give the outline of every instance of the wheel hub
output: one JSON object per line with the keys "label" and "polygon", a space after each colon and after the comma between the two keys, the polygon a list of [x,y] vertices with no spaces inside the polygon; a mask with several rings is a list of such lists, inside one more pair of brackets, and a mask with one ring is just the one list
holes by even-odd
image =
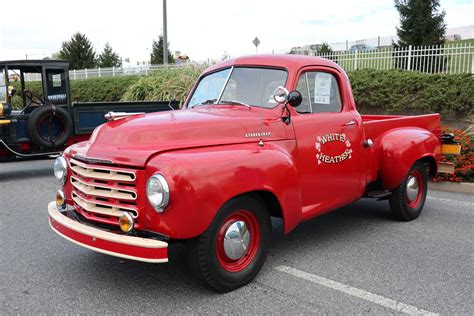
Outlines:
{"label": "wheel hub", "polygon": [[224,238],[223,245],[224,251],[227,257],[232,260],[237,260],[241,258],[246,252],[249,245],[250,239],[250,232],[245,222],[243,221],[234,221],[228,228],[225,233]]}
{"label": "wheel hub", "polygon": [[409,201],[415,201],[418,196],[420,188],[419,181],[418,183],[418,178],[414,175],[410,175],[407,180],[407,193],[407,197]]}

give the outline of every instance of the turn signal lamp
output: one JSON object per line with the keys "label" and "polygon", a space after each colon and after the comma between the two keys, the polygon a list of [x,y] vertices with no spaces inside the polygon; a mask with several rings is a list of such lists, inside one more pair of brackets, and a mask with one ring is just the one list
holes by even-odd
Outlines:
{"label": "turn signal lamp", "polygon": [[119,218],[119,223],[120,229],[124,232],[130,232],[133,228],[134,224],[133,219],[129,213],[123,213]]}
{"label": "turn signal lamp", "polygon": [[65,207],[65,196],[63,191],[62,190],[58,190],[57,192],[56,199],[56,204],[58,208],[64,209]]}

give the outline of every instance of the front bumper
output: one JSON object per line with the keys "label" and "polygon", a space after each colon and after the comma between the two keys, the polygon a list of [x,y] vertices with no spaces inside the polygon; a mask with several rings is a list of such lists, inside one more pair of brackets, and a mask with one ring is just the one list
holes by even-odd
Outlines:
{"label": "front bumper", "polygon": [[154,239],[124,235],[106,231],[83,224],[70,218],[59,212],[56,206],[56,202],[53,201],[48,204],[49,222],[50,226],[57,234],[70,241],[76,244],[94,251],[110,255],[133,260],[152,263],[159,263],[168,262],[168,243]]}

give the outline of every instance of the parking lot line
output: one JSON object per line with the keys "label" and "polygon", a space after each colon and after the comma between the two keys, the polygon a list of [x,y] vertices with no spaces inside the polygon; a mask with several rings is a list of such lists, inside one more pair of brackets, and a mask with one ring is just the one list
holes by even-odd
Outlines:
{"label": "parking lot line", "polygon": [[372,293],[341,283],[303,271],[287,266],[282,265],[275,268],[277,270],[302,279],[336,290],[347,294],[391,309],[400,312],[412,315],[438,315],[438,314],[418,308],[414,306],[410,305]]}

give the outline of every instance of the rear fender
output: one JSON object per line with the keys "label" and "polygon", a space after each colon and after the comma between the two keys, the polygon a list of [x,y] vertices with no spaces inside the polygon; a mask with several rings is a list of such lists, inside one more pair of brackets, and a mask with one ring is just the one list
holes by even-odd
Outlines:
{"label": "rear fender", "polygon": [[416,161],[422,159],[432,164],[436,159],[440,152],[441,143],[439,139],[432,133],[425,129],[417,128],[400,128],[391,130],[384,134],[378,142],[380,144],[379,157],[380,172],[384,188],[391,190],[399,186],[401,182],[405,177],[409,170]]}
{"label": "rear fender", "polygon": [[156,156],[150,161],[147,167],[147,177],[157,172],[165,176],[170,186],[170,203],[163,214],[156,213],[147,203],[146,218],[147,229],[168,235],[172,238],[181,239],[193,238],[203,233],[208,227],[214,218],[218,210],[228,201],[234,197],[251,192],[260,191],[268,192],[276,197],[281,208],[285,233],[291,230],[301,221],[301,202],[299,176],[293,162],[292,155],[296,150],[294,141],[281,141],[272,143],[268,142],[262,148],[254,143],[191,149],[174,151],[163,153]]}

